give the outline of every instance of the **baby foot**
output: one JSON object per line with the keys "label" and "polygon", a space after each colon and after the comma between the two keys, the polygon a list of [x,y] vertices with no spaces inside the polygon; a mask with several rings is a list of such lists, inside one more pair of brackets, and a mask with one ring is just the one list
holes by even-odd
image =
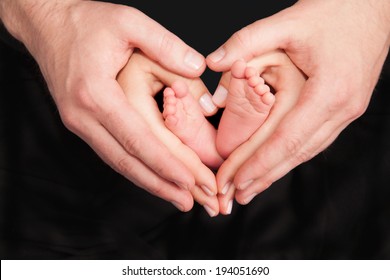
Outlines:
{"label": "baby foot", "polygon": [[216,130],[208,121],[204,116],[198,103],[189,92],[185,82],[177,81],[170,87],[165,88],[164,95],[163,117],[165,120],[166,127],[172,132],[185,144],[197,153],[203,163],[212,168],[217,168],[221,165],[223,161],[221,157],[218,153],[215,146]]}
{"label": "baby foot", "polygon": [[274,95],[270,92],[270,88],[265,84],[264,80],[260,77],[259,73],[255,68],[247,66],[243,60],[239,60],[234,63],[231,70],[231,80],[229,86],[225,109],[222,115],[218,130],[216,142],[217,150],[222,157],[226,158],[240,145],[244,142],[263,124],[267,117],[275,100]]}

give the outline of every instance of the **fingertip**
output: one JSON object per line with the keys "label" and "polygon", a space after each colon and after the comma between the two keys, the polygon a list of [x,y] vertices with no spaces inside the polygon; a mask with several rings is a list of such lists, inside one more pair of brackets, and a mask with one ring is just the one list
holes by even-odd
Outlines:
{"label": "fingertip", "polygon": [[251,192],[237,191],[235,195],[235,200],[236,200],[238,204],[242,205],[246,205],[250,203],[258,194],[257,192]]}
{"label": "fingertip", "polygon": [[226,100],[228,95],[228,91],[224,86],[220,84],[216,89],[212,97],[212,100],[214,104],[220,108],[221,108],[225,107],[226,103]]}
{"label": "fingertip", "polygon": [[228,88],[230,81],[231,76],[231,72],[226,72],[222,74],[222,75],[218,85],[212,97],[212,100],[215,105],[220,108],[224,108],[226,104],[226,100],[228,95]]}
{"label": "fingertip", "polygon": [[206,61],[208,61],[214,64],[218,64],[226,55],[226,51],[224,46],[222,46],[217,49],[217,50],[210,54],[206,57]]}
{"label": "fingertip", "polygon": [[204,208],[208,214],[211,218],[216,217],[218,215],[219,211],[214,210],[213,208],[206,204],[202,206],[204,207]]}
{"label": "fingertip", "polygon": [[226,206],[225,215],[230,215],[232,211],[233,205],[233,200],[231,200],[233,199],[229,200]]}
{"label": "fingertip", "polygon": [[235,190],[233,186],[232,188],[232,184],[231,184],[229,189],[228,189],[226,194],[221,194],[219,195],[220,213],[224,215],[230,215],[232,211],[233,206],[233,202]]}
{"label": "fingertip", "polygon": [[184,57],[184,64],[188,69],[190,75],[194,77],[197,77],[201,75],[204,71],[206,67],[206,61],[204,56],[197,52],[191,49],[188,49]]}
{"label": "fingertip", "polygon": [[198,101],[204,113],[204,115],[209,116],[213,115],[217,112],[218,108],[215,105],[212,100],[212,97],[210,93],[206,92],[200,97]]}
{"label": "fingertip", "polygon": [[235,56],[237,56],[236,51],[237,50],[228,51],[227,46],[224,45],[212,53],[207,56],[206,55],[206,60],[205,60],[208,67],[212,70],[218,72],[226,71],[230,69],[233,63],[236,59]]}
{"label": "fingertip", "polygon": [[174,206],[180,211],[183,212],[187,212],[191,210],[193,208],[194,202],[193,198],[190,192],[186,191],[185,191],[183,195],[180,196],[180,200],[179,200],[176,198],[175,200],[171,200],[170,203]]}

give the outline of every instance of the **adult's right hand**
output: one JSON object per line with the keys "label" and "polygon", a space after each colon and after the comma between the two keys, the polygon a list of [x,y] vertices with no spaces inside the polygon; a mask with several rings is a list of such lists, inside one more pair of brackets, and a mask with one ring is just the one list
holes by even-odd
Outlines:
{"label": "adult's right hand", "polygon": [[189,191],[195,184],[194,177],[181,161],[177,159],[151,131],[148,125],[134,108],[128,103],[124,94],[115,78],[128,61],[135,48],[139,48],[151,58],[168,69],[181,75],[189,77],[198,77],[205,70],[205,62],[203,57],[170,32],[138,10],[125,6],[92,1],[70,0],[59,1],[53,0],[1,0],[0,5],[0,16],[3,23],[11,34],[25,45],[39,65],[65,126],[88,143],[104,161],[135,184],[155,195],[173,203],[179,210],[186,211],[192,209],[193,199]]}

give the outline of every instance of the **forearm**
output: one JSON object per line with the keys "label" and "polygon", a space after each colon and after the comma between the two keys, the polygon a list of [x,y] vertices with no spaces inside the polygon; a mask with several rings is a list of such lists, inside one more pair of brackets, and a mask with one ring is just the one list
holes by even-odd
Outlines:
{"label": "forearm", "polygon": [[[329,6],[329,10],[333,14],[341,11],[345,11],[348,13],[352,13],[359,16],[362,21],[373,29],[367,32],[375,33],[379,36],[383,36],[385,38],[388,48],[390,45],[390,1],[388,0],[327,0],[325,4]],[[298,0],[297,5],[305,6],[323,4],[323,0]],[[343,20],[347,21],[350,19],[345,17]]]}
{"label": "forearm", "polygon": [[0,0],[0,19],[10,34],[23,43],[30,51],[35,48],[35,41],[43,36],[47,27],[51,25],[53,26],[61,21],[56,12],[59,9],[68,6],[73,3],[83,1],[81,0],[4,0]]}

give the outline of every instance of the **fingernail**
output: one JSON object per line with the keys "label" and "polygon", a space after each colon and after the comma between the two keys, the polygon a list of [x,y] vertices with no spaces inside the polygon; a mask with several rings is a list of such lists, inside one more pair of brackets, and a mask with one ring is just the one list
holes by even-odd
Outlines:
{"label": "fingernail", "polygon": [[221,85],[219,85],[216,90],[213,96],[212,95],[212,100],[214,104],[215,104],[219,107],[224,107],[228,93],[227,89]]}
{"label": "fingernail", "polygon": [[230,200],[228,203],[226,211],[226,214],[229,215],[231,214],[233,205],[233,200]]}
{"label": "fingernail", "polygon": [[201,185],[202,190],[209,196],[214,196],[215,194],[214,192],[205,185]]}
{"label": "fingernail", "polygon": [[186,54],[184,59],[184,63],[189,67],[190,67],[191,69],[198,70],[203,66],[204,62],[204,60],[203,56],[199,55],[199,54],[194,52],[194,51],[189,50]]}
{"label": "fingernail", "polygon": [[206,211],[209,215],[211,217],[215,217],[217,213],[211,208],[207,205],[204,205],[204,207]]}
{"label": "fingernail", "polygon": [[206,93],[202,95],[199,100],[200,105],[206,113],[211,113],[215,111],[216,109],[216,107],[213,102],[210,96],[210,94]]}
{"label": "fingernail", "polygon": [[180,203],[173,201],[170,202],[179,210],[183,212],[184,210],[184,208]]}
{"label": "fingernail", "polygon": [[229,189],[231,184],[233,183],[229,182],[227,183],[226,183],[221,192],[222,195],[226,195]]}
{"label": "fingernail", "polygon": [[253,199],[258,193],[254,193],[250,195],[246,198],[245,198],[243,202],[244,202],[243,204],[245,205],[251,202]]}
{"label": "fingernail", "polygon": [[220,48],[216,50],[216,51],[209,55],[209,59],[213,62],[216,63],[220,61],[224,57],[226,53],[224,48],[222,47],[220,47]]}
{"label": "fingernail", "polygon": [[249,180],[237,186],[239,187],[236,187],[240,190],[244,190],[246,188],[252,183],[253,183],[254,180],[252,179],[253,180]]}

